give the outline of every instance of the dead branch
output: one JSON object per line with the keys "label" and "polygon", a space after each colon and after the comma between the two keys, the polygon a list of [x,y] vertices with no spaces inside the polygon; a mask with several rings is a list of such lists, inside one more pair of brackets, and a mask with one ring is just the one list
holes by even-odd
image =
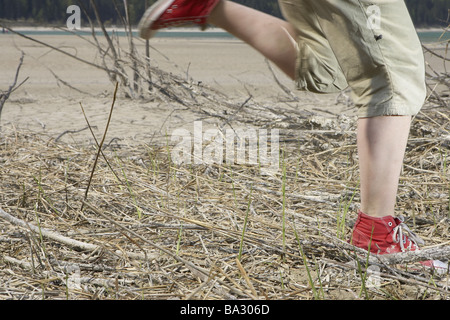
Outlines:
{"label": "dead branch", "polygon": [[435,50],[433,50],[424,45],[421,46],[425,49],[425,51],[443,60],[444,61],[450,61],[450,59],[435,52]]}
{"label": "dead branch", "polygon": [[[115,91],[114,92],[113,99],[106,127],[101,141],[98,147],[97,153],[95,159],[91,172],[87,188],[86,189],[84,198],[86,201],[89,191],[89,190],[91,183],[96,167],[99,157],[102,152],[103,145],[108,131],[112,116],[117,96],[118,87],[119,87],[118,83],[116,83]],[[84,109],[83,112],[84,114]]]}
{"label": "dead branch", "polygon": [[55,142],[58,142],[64,135],[69,134],[78,133],[83,131],[89,129],[89,126],[87,126],[81,129],[75,130],[67,130],[63,132],[59,135],[57,136],[59,137],[55,138]]}
{"label": "dead branch", "polygon": [[[64,244],[76,251],[83,251],[94,252],[107,249],[102,246],[80,241],[64,236],[54,231],[45,228],[39,227],[29,223],[17,218],[6,212],[0,208],[0,218],[4,219],[13,225],[18,226],[27,230],[30,230],[34,233],[40,235],[45,238]],[[150,261],[159,257],[159,254],[141,254],[130,252],[125,252],[126,256],[130,257],[130,258]],[[124,251],[117,250],[113,255],[120,255],[124,254]]]}
{"label": "dead branch", "polygon": [[24,221],[13,216],[4,211],[0,207],[0,218],[5,220],[12,224],[23,228],[31,231],[37,234],[42,234],[42,236],[66,245],[78,251],[95,251],[101,249],[101,247],[92,244],[79,241],[63,236],[58,233],[44,228],[40,228]]}
{"label": "dead branch", "polygon": [[15,34],[26,39],[37,43],[46,47],[48,47],[58,52],[68,56],[76,60],[89,65],[98,69],[104,70],[104,71],[113,73],[117,73],[117,71],[115,71],[91,62],[87,60],[77,57],[77,56],[65,51],[46,43],[28,36],[21,33],[9,27],[0,24],[0,27],[2,27]]}
{"label": "dead branch", "polygon": [[118,57],[116,50],[115,46],[114,46],[110,36],[109,35],[99,14],[97,6],[95,0],[90,0],[91,5],[93,9],[98,23],[108,44],[108,50],[111,51],[113,57],[116,62]]}
{"label": "dead branch", "polygon": [[376,259],[388,265],[403,264],[411,263],[430,260],[439,260],[448,261],[450,258],[450,246],[444,246],[442,247],[431,248],[408,252],[385,255],[380,255],[376,256]]}
{"label": "dead branch", "polygon": [[277,76],[276,75],[268,59],[265,59],[265,61],[275,81],[282,91],[286,93],[289,97],[291,99],[294,101],[299,101],[299,99],[291,90],[281,83]]}
{"label": "dead branch", "polygon": [[[4,105],[9,98],[11,94],[12,93],[25,83],[29,78],[30,77],[28,77],[19,84],[17,85],[19,75],[21,67],[22,67],[24,59],[24,52],[22,52],[18,67],[17,67],[15,75],[13,82],[10,86],[7,91],[2,93],[0,91],[0,121],[1,119],[1,115]],[[1,124],[0,127],[1,129]]]}

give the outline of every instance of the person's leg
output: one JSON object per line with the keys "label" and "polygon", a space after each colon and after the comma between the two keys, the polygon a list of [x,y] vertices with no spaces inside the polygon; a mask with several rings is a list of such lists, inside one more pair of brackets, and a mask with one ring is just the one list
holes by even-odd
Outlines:
{"label": "person's leg", "polygon": [[[388,2],[375,0],[370,2],[357,0],[326,2],[312,1],[308,0],[315,10],[323,30],[339,62],[352,90],[355,104],[359,111],[357,139],[360,168],[361,212],[373,217],[394,216],[394,211],[400,174],[410,128],[411,117],[419,111],[426,96],[424,63],[421,46],[404,2],[400,0]],[[373,29],[368,25],[367,13],[375,6],[379,9],[380,25]],[[338,24],[342,28],[335,28]]]}
{"label": "person's leg", "polygon": [[[306,0],[290,1],[280,0],[281,9],[288,21],[283,20],[231,1],[222,0],[218,1],[210,0],[215,5],[208,13],[207,22],[223,29],[250,45],[274,63],[291,78],[296,78],[302,72],[307,74],[309,85],[314,86],[313,82],[330,81],[323,86],[330,87],[334,79],[340,79],[344,76],[337,61],[343,66],[345,75],[349,79],[356,98],[356,103],[364,116],[358,120],[358,151],[360,162],[361,210],[370,217],[393,216],[400,172],[406,146],[411,118],[410,116],[388,116],[389,113],[401,113],[406,110],[398,110],[392,95],[392,84],[389,79],[389,70],[386,70],[384,58],[388,53],[376,51],[384,44],[377,43],[371,30],[360,29],[363,34],[354,37],[354,30],[350,30],[357,22],[366,26],[366,17],[361,15],[358,1],[352,0],[344,5]],[[181,0],[175,1],[165,0],[159,2],[181,5],[191,4],[198,7],[203,2],[196,0]],[[307,53],[315,56],[309,61],[309,55],[299,52],[301,46],[307,46]],[[353,13],[360,16],[361,21],[350,21],[349,15]],[[387,46],[394,46],[391,40],[383,39]],[[166,20],[171,21],[176,13],[172,11]],[[413,58],[404,57],[411,63]],[[367,49],[367,44],[372,42],[371,47]],[[337,22],[342,28],[336,28]],[[342,85],[343,81],[335,81]]]}
{"label": "person's leg", "polygon": [[295,79],[295,70],[297,55],[295,30],[291,24],[283,20],[256,10],[252,8],[230,1],[220,1],[211,13],[207,21],[214,26],[221,28],[250,45],[280,68],[285,73],[291,78]]}
{"label": "person's leg", "polygon": [[[208,22],[224,29],[249,44],[273,62],[290,77],[296,79],[299,89],[317,92],[334,92],[350,84],[359,112],[357,139],[360,168],[361,208],[353,230],[351,242],[358,247],[368,249],[377,254],[393,253],[406,250],[417,250],[422,241],[406,227],[402,219],[393,216],[400,174],[410,127],[411,117],[419,111],[425,97],[423,54],[411,20],[403,0],[389,1],[374,0],[370,2],[357,0],[335,1],[301,0],[280,0],[280,4],[289,23],[235,3],[223,0],[159,0],[154,6],[155,10],[148,10],[140,23],[141,36],[150,37],[154,31],[174,23],[190,21],[203,25],[208,15]],[[376,31],[370,29],[367,20],[367,11],[375,4],[380,4],[383,28]],[[409,238],[401,232],[404,228],[409,234]]]}
{"label": "person's leg", "polygon": [[[322,36],[319,41],[326,39],[340,66],[354,94],[355,103],[359,110],[357,141],[360,169],[360,184],[361,204],[351,241],[354,245],[378,254],[392,253],[416,249],[424,242],[406,227],[402,219],[395,217],[395,207],[400,175],[410,129],[412,116],[418,112],[423,103],[425,96],[423,57],[420,45],[412,23],[408,18],[408,13],[403,1],[399,0],[391,3],[383,3],[381,7],[384,29],[375,31],[368,28],[366,16],[362,5],[372,5],[357,0],[334,2],[311,0],[285,1],[280,2],[286,6],[285,10],[291,17],[288,21],[293,22],[306,6],[311,7],[319,25],[315,28]],[[428,265],[440,265],[435,261],[426,261]],[[323,45],[317,48],[327,48],[324,42]],[[409,237],[404,234],[402,230],[408,233]]]}
{"label": "person's leg", "polygon": [[283,12],[289,22],[248,7],[226,0],[159,0],[150,8],[146,11],[139,24],[140,36],[145,39],[149,39],[160,29],[192,23],[202,25],[211,24],[224,30],[235,36],[251,46],[273,63],[289,77],[296,80],[298,89],[318,93],[338,92],[345,89],[348,85],[334,54],[330,47],[327,39],[321,31],[317,18],[308,3],[302,0],[296,1],[296,11],[293,15],[290,8],[293,2],[281,0]]}
{"label": "person's leg", "polygon": [[[394,211],[400,174],[410,128],[411,116],[383,116],[379,117],[362,118],[358,120],[358,131],[357,136],[360,171],[361,211],[372,217],[395,216]],[[211,13],[208,21],[234,35],[249,44],[277,65],[288,75],[293,79],[295,75],[297,53],[285,31],[287,29],[294,39],[297,33],[303,34],[305,30],[296,31],[292,24],[230,1],[221,1]],[[292,18],[298,19],[299,15],[296,11],[297,16]],[[310,26],[315,22],[310,20]],[[306,7],[302,8],[306,11]]]}
{"label": "person's leg", "polygon": [[[374,253],[394,253],[406,250],[418,250],[418,245],[422,245],[423,241],[408,229],[409,236],[400,238],[395,230],[397,228],[407,229],[402,220],[395,218],[395,209],[399,180],[411,123],[411,116],[379,116],[358,119],[357,140],[360,174],[360,195],[361,199],[360,208],[350,242],[359,247],[370,249]],[[427,265],[432,266],[435,262],[428,261]]]}
{"label": "person's leg", "polygon": [[[361,118],[358,122],[358,151],[360,162],[361,210],[368,215],[380,217],[390,215],[394,216],[394,210],[400,173],[410,126],[411,117],[383,117]],[[211,13],[208,22],[229,32],[249,44],[279,66],[281,70],[293,78],[295,70],[295,62],[297,53],[283,28],[295,36],[295,30],[291,24],[255,10],[229,1],[221,1]]]}
{"label": "person's leg", "polygon": [[318,20],[307,1],[296,1],[294,6],[291,1],[280,1],[281,8],[287,21],[275,17],[231,1],[221,0],[211,13],[207,22],[223,29],[251,46],[280,68],[285,74],[296,81],[299,89],[319,93],[325,93],[338,92],[345,89],[348,85],[334,54],[319,25]]}
{"label": "person's leg", "polygon": [[395,216],[394,212],[400,175],[410,128],[411,116],[383,116],[381,117],[362,118],[358,120],[357,140],[360,174],[360,181],[361,211],[372,217]]}

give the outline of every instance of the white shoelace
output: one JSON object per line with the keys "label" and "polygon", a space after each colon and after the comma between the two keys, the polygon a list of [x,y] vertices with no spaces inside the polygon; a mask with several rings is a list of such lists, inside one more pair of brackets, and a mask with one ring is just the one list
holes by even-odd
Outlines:
{"label": "white shoelace", "polygon": [[[402,222],[393,229],[393,241],[399,243],[401,248],[402,252],[404,252],[411,249],[413,242],[416,246],[420,245],[424,245],[425,243],[419,236],[410,230],[408,226],[404,222],[404,218],[401,216],[397,218]],[[437,260],[431,260],[433,268],[440,274],[447,274],[450,267],[448,262],[444,262]],[[405,249],[406,236],[402,233],[407,230],[409,237],[409,244]]]}
{"label": "white shoelace", "polygon": [[[402,222],[394,228],[393,231],[392,237],[393,241],[399,243],[402,251],[403,252],[411,250],[411,249],[413,242],[416,246],[420,245],[424,245],[424,241],[422,239],[409,229],[409,228],[404,222],[404,218],[401,216],[397,218]],[[406,238],[406,235],[403,234],[404,231],[407,231],[409,240],[410,240],[408,245],[405,249]]]}

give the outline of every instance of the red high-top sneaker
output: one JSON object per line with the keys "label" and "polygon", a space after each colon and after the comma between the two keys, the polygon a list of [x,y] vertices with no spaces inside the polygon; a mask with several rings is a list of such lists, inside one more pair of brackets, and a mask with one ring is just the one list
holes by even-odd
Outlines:
{"label": "red high-top sneaker", "polygon": [[159,0],[146,11],[139,24],[139,28],[140,36],[145,39],[149,39],[160,29],[178,26],[190,23],[205,25],[208,17],[211,12],[220,0]]}
{"label": "red high-top sneaker", "polygon": [[[370,216],[358,211],[358,217],[354,227],[351,242],[355,246],[366,250],[370,247],[370,252],[377,254],[391,254],[395,253],[419,250],[419,245],[423,245],[424,241],[408,228],[404,222],[402,217],[398,218],[387,216],[379,218]],[[440,272],[447,272],[448,264],[437,260],[420,262],[423,266],[432,268]]]}
{"label": "red high-top sneaker", "polygon": [[[380,218],[372,217],[358,211],[358,217],[353,230],[352,244],[358,247],[368,250],[370,243],[370,252],[377,254],[391,254],[401,252],[419,250],[418,244],[424,245],[423,240],[413,233],[403,222],[403,218],[395,218],[391,216],[387,216]],[[408,232],[409,237],[403,233],[404,231]]]}

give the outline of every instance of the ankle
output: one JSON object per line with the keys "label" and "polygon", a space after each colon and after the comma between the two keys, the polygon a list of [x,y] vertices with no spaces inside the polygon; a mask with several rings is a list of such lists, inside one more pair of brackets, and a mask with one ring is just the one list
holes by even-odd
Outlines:
{"label": "ankle", "polygon": [[377,218],[382,218],[390,216],[395,216],[394,211],[394,209],[392,209],[384,207],[375,207],[363,206],[362,204],[360,211],[362,213],[370,217]]}

